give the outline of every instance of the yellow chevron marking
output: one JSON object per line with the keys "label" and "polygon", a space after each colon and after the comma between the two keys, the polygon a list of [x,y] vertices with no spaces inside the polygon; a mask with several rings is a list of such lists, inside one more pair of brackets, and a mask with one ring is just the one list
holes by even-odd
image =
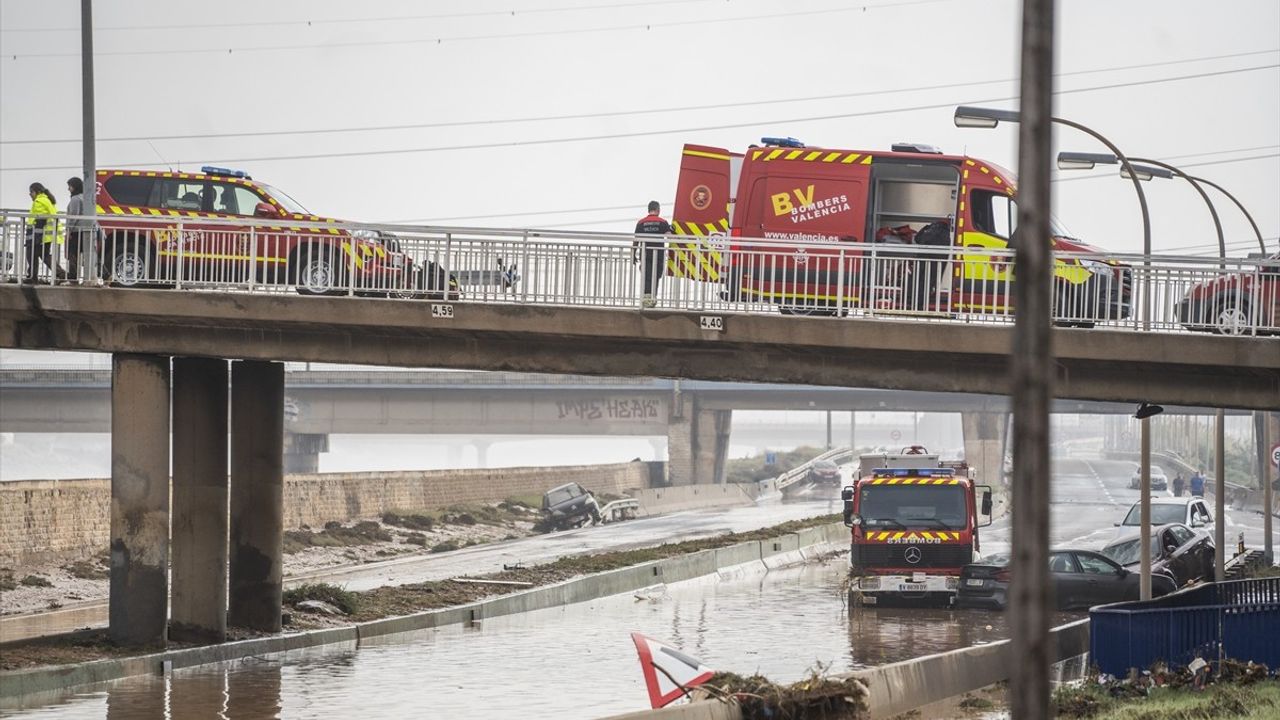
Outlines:
{"label": "yellow chevron marking", "polygon": [[752,154],[752,159],[755,160],[759,158],[763,152],[762,150],[755,150]]}
{"label": "yellow chevron marking", "polygon": [[729,220],[726,218],[720,220],[720,225],[722,230],[728,231],[729,227]]}
{"label": "yellow chevron marking", "polygon": [[981,166],[979,169],[983,174],[990,174],[990,170],[985,166]]}
{"label": "yellow chevron marking", "polygon": [[784,151],[783,149],[775,149],[768,154],[765,158],[765,161],[771,161],[780,156]]}
{"label": "yellow chevron marking", "polygon": [[162,214],[160,210],[155,208],[149,208],[148,211],[150,215],[154,216],[158,216]]}
{"label": "yellow chevron marking", "polygon": [[973,160],[969,159],[966,159],[965,162],[966,165],[971,167],[976,166],[976,164]]}
{"label": "yellow chevron marking", "polygon": [[142,209],[135,207],[129,208],[129,212],[134,215],[142,215]]}
{"label": "yellow chevron marking", "polygon": [[900,532],[896,532],[893,536],[893,539],[898,539],[902,538],[905,534],[906,533],[902,531],[898,531]]}
{"label": "yellow chevron marking", "polygon": [[857,153],[850,153],[840,162],[843,164],[851,164],[856,162],[861,155]]}
{"label": "yellow chevron marking", "polygon": [[682,155],[697,157],[702,157],[719,160],[723,160],[727,161],[731,159],[729,155],[723,154],[711,153],[702,151],[688,150],[684,150]]}
{"label": "yellow chevron marking", "polygon": [[993,179],[996,184],[1003,184],[1003,180],[998,176],[993,176]]}
{"label": "yellow chevron marking", "polygon": [[803,150],[794,150],[786,155],[785,160],[793,160],[803,154]]}
{"label": "yellow chevron marking", "polygon": [[822,161],[828,163],[833,162],[840,157],[842,153],[838,152],[830,152],[824,157]]}
{"label": "yellow chevron marking", "polygon": [[822,151],[813,151],[804,156],[804,161],[812,161],[816,158],[822,155]]}
{"label": "yellow chevron marking", "polygon": [[920,536],[924,539],[929,540],[933,539],[931,532],[921,531]]}
{"label": "yellow chevron marking", "polygon": [[893,478],[889,480],[888,484],[893,485],[898,484],[899,480],[898,478]]}
{"label": "yellow chevron marking", "polygon": [[707,223],[705,226],[709,235],[713,233],[717,232],[718,229],[714,223]]}
{"label": "yellow chevron marking", "polygon": [[696,236],[702,236],[702,232],[696,223],[688,223],[685,227],[689,230],[688,234]]}
{"label": "yellow chevron marking", "polygon": [[860,164],[864,165],[868,165],[872,164],[873,156],[867,154],[863,159]]}

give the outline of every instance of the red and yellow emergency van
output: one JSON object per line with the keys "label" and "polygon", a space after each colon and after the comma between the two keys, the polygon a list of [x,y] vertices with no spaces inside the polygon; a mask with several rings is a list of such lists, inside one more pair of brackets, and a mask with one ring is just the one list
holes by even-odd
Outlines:
{"label": "red and yellow emergency van", "polygon": [[282,191],[255,180],[244,172],[206,166],[198,173],[107,169],[98,171],[97,211],[101,230],[100,266],[103,278],[122,287],[233,282],[245,282],[253,272],[256,282],[294,286],[301,295],[341,294],[351,287],[359,294],[403,295],[426,290],[437,273],[424,273],[401,251],[382,242],[377,230],[349,230],[334,219],[316,216]]}
{"label": "red and yellow emergency van", "polygon": [[[723,284],[726,299],[774,302],[792,314],[829,314],[859,306],[889,310],[1008,313],[1013,309],[1013,266],[1009,255],[1017,216],[1015,177],[996,164],[966,156],[945,155],[929,145],[897,144],[889,152],[809,147],[791,138],[765,138],[741,154],[721,148],[688,144],[683,149],[672,226],[683,238],[674,244],[667,256],[667,274]],[[1126,266],[1100,257],[1101,251],[1072,238],[1055,225],[1050,241],[1054,250],[1081,255],[1055,259],[1055,313],[1083,324],[1130,315],[1132,274]],[[927,233],[942,240],[931,247],[913,242]]]}

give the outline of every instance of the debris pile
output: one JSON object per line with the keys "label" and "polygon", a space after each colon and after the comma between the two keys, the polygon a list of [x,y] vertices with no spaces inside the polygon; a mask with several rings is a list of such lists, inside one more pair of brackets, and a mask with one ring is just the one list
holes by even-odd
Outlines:
{"label": "debris pile", "polygon": [[739,704],[744,720],[804,720],[821,718],[825,720],[854,719],[867,717],[867,690],[864,684],[853,678],[840,679],[828,676],[819,668],[807,678],[789,685],[779,685],[760,675],[746,677],[726,672],[716,673],[703,687],[712,695],[731,698]]}

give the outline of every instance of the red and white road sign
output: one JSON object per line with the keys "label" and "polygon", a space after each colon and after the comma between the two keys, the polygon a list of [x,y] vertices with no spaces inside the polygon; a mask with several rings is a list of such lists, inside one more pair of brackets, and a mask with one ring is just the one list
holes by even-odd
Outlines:
{"label": "red and white road sign", "polygon": [[637,649],[652,708],[658,709],[685,695],[685,690],[704,683],[713,676],[714,671],[703,665],[699,660],[637,632],[633,632],[631,636]]}
{"label": "red and white road sign", "polygon": [[1276,443],[1270,450],[1270,457],[1272,465],[1280,469],[1280,443]]}

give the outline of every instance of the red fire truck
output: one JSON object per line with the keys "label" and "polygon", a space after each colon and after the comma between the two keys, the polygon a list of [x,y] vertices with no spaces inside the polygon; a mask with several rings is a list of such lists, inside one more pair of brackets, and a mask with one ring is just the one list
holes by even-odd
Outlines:
{"label": "red fire truck", "polygon": [[[1016,181],[1012,174],[995,164],[966,156],[945,155],[928,145],[895,144],[889,152],[808,147],[791,138],[766,138],[743,153],[693,144],[684,145],[673,217],[674,232],[685,237],[668,252],[667,274],[724,284],[724,298],[777,303],[785,314],[831,314],[857,307],[928,312],[1010,312],[1013,300],[1013,268],[1010,256],[993,251],[1009,249],[1016,221]],[[1132,271],[1124,265],[1096,256],[1102,251],[1071,238],[1055,223],[1051,239],[1052,249],[1080,255],[1055,260],[1055,317],[1084,325],[1130,315]],[[930,246],[924,244],[925,229],[929,226]],[[874,249],[879,260],[869,262]]]}
{"label": "red fire truck", "polygon": [[103,278],[120,287],[168,286],[180,281],[194,285],[204,282],[245,282],[252,273],[258,283],[294,286],[301,295],[343,294],[349,286],[359,294],[431,296],[445,289],[444,271],[432,264],[418,268],[393,239],[376,230],[348,230],[333,219],[313,215],[285,193],[236,170],[205,166],[200,173],[124,170],[98,170],[97,211],[101,228],[100,266]]}
{"label": "red fire truck", "polygon": [[[862,455],[858,480],[842,489],[844,522],[851,528],[851,567],[854,578],[849,591],[867,605],[898,600],[933,600],[950,604],[956,594],[962,567],[978,558],[980,527],[990,526],[992,509],[991,488],[974,484],[971,471],[964,462],[944,462],[921,446],[912,446],[899,453]],[[983,490],[980,505],[976,498],[978,488]]]}

